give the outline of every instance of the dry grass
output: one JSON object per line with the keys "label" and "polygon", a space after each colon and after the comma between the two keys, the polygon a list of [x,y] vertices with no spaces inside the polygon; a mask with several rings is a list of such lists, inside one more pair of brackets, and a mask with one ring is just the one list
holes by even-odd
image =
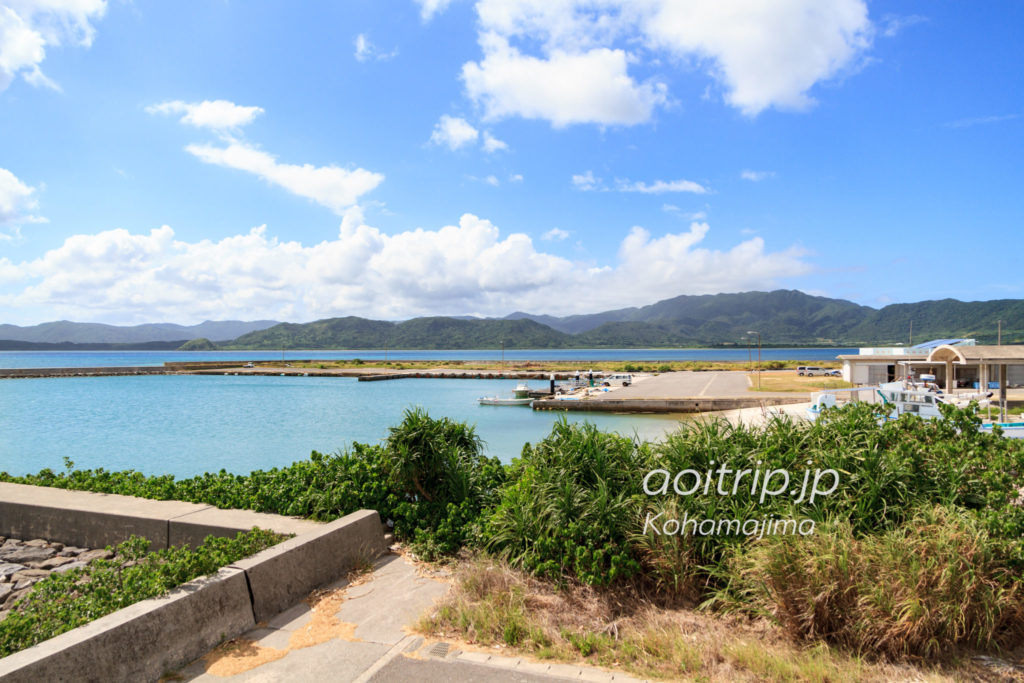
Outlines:
{"label": "dry grass", "polygon": [[[776,371],[762,372],[760,380],[761,391],[782,392],[805,392],[815,390],[849,388],[853,385],[840,379],[817,376],[811,377],[798,375],[792,370],[786,371]],[[756,391],[758,384],[757,373],[748,374],[752,384],[752,389]]]}
{"label": "dry grass", "polygon": [[536,658],[580,663],[628,672],[634,675],[661,679],[715,681],[908,681],[1013,680],[972,659],[932,666],[870,662],[824,645],[802,647],[787,639],[782,630],[763,620],[751,620],[743,617],[712,615],[685,608],[665,609],[635,591],[599,592],[580,586],[558,587],[484,558],[478,558],[459,564],[450,595],[418,623],[417,630],[432,637],[462,642],[463,647],[527,654]]}

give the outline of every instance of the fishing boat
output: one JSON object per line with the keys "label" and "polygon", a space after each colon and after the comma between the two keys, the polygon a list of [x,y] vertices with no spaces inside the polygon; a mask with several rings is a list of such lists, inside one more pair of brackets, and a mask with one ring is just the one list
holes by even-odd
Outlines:
{"label": "fishing boat", "polygon": [[489,405],[512,406],[530,405],[533,400],[529,395],[529,386],[525,383],[519,383],[513,393],[511,397],[494,396],[486,397],[480,397],[478,401],[480,405]]}

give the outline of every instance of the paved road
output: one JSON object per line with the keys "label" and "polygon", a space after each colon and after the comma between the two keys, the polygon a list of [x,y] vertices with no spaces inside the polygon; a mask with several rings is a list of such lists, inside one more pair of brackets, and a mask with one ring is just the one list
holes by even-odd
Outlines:
{"label": "paved road", "polygon": [[714,371],[704,372],[682,371],[666,373],[646,378],[628,387],[623,387],[599,396],[597,400],[604,399],[672,399],[701,397],[705,398],[795,396],[793,393],[751,392],[746,373],[733,371]]}
{"label": "paved road", "polygon": [[304,681],[374,682],[413,681],[420,683],[463,682],[498,683],[547,683],[560,680],[575,680],[624,683],[637,681],[629,676],[588,667],[537,662],[485,652],[464,652],[447,643],[432,641],[411,633],[410,627],[450,588],[444,575],[429,576],[403,557],[394,554],[383,556],[372,573],[350,585],[340,581],[314,609],[302,602],[234,641],[231,651],[216,650],[181,670],[175,679],[208,683],[262,683]]}

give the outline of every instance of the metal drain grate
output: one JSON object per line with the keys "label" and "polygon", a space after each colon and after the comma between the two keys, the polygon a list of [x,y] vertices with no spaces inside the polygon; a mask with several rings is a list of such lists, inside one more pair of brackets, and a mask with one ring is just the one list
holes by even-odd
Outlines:
{"label": "metal drain grate", "polygon": [[450,649],[449,643],[439,642],[436,643],[429,649],[428,654],[432,656],[442,658],[446,657]]}

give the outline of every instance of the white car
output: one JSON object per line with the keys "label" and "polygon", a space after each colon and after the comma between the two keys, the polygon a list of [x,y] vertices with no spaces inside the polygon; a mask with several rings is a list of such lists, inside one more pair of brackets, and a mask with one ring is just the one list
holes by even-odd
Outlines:
{"label": "white car", "polygon": [[806,366],[802,368],[798,367],[798,374],[808,376],[822,376],[827,374],[830,372],[824,368],[815,366]]}

